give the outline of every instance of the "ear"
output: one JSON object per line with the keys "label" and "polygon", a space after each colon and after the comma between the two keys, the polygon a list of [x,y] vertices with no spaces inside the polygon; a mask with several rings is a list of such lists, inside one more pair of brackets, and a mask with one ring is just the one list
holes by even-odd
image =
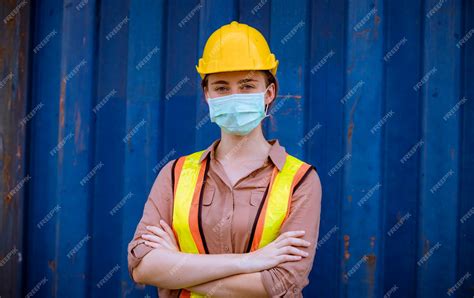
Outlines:
{"label": "ear", "polygon": [[267,90],[265,96],[265,104],[269,104],[273,102],[275,98],[276,94],[276,87],[274,83],[271,83],[267,88]]}
{"label": "ear", "polygon": [[208,88],[206,87],[203,88],[203,93],[205,97],[206,102],[208,102],[209,98],[209,95]]}

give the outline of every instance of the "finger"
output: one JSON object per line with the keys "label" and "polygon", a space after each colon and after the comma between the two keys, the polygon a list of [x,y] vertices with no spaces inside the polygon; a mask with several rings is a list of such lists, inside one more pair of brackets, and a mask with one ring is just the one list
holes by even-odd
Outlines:
{"label": "finger", "polygon": [[296,238],[292,237],[290,238],[286,238],[276,243],[276,247],[279,248],[286,246],[296,246],[309,247],[311,243],[310,242],[300,238]]}
{"label": "finger", "polygon": [[306,234],[304,230],[299,230],[301,231],[288,231],[281,234],[276,240],[278,241],[282,240],[286,238],[293,237],[300,237]]}
{"label": "finger", "polygon": [[141,235],[141,239],[142,238],[145,240],[153,242],[159,243],[161,239],[159,236],[148,234],[145,234]]}
{"label": "finger", "polygon": [[287,255],[281,255],[276,259],[278,259],[280,263],[289,262],[298,261],[302,259],[302,257],[301,256]]}
{"label": "finger", "polygon": [[162,228],[155,226],[147,226],[146,228],[150,231],[164,239],[170,241],[171,243],[171,240],[168,234]]}
{"label": "finger", "polygon": [[306,252],[295,247],[289,246],[287,246],[281,249],[280,250],[281,253],[284,254],[296,255],[297,256],[305,257],[309,256],[309,253]]}
{"label": "finger", "polygon": [[171,240],[173,244],[175,244],[177,247],[177,242],[174,234],[172,229],[171,228],[164,220],[160,220],[160,223],[165,231],[166,232],[167,232],[170,237]]}
{"label": "finger", "polygon": [[[146,242],[154,243],[154,244],[159,246],[160,247],[170,249],[174,249],[174,247],[170,243],[163,239],[157,236],[152,235],[148,235],[144,234],[146,235],[142,235],[142,237],[145,241]],[[150,239],[151,238],[153,239]]]}
{"label": "finger", "polygon": [[148,241],[144,241],[144,244],[153,248],[158,248],[161,246],[157,243]]}

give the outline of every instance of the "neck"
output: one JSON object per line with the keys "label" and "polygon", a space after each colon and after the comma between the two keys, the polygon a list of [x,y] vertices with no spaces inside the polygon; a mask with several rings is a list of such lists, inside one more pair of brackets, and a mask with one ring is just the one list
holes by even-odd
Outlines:
{"label": "neck", "polygon": [[271,145],[265,138],[262,131],[261,124],[248,134],[249,135],[241,136],[228,134],[221,130],[221,140],[216,149],[216,158],[220,160],[229,161],[235,161],[259,159],[266,156],[271,147]]}

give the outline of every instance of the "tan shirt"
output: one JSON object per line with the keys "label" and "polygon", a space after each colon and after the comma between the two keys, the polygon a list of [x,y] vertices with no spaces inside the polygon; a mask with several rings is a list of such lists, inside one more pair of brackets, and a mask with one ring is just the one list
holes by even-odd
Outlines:
{"label": "tan shirt", "polygon": [[[244,253],[248,244],[252,227],[266,188],[270,180],[273,167],[282,168],[285,161],[286,152],[284,147],[280,146],[278,140],[270,140],[271,147],[268,158],[262,166],[237,182],[233,189],[221,165],[215,158],[215,149],[219,139],[206,149],[202,159],[210,153],[210,163],[206,181],[203,190],[202,223],[203,231],[210,254],[239,253]],[[300,248],[309,253],[309,256],[298,261],[283,263],[268,270],[261,271],[262,282],[267,292],[273,297],[302,297],[301,290],[309,283],[308,276],[313,264],[317,243],[319,228],[322,191],[319,178],[315,170],[311,170],[295,190],[292,199],[289,215],[281,228],[281,233],[288,231],[305,230],[306,234],[303,239],[310,241],[311,245],[307,248]],[[153,249],[142,243],[141,235],[147,233],[146,226],[151,225],[159,226],[160,219],[171,225],[172,218],[173,198],[171,179],[172,165],[175,160],[171,160],[163,167],[155,181],[145,205],[142,217],[135,232],[133,239],[128,246],[128,266],[130,277],[133,268],[137,266],[143,257]],[[177,297],[178,291],[158,288],[159,297]]]}

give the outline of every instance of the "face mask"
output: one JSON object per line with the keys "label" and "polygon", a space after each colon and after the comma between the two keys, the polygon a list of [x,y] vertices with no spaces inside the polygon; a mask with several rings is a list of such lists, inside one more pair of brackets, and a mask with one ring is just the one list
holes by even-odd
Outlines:
{"label": "face mask", "polygon": [[264,96],[268,88],[264,92],[258,93],[233,94],[209,99],[209,105],[211,122],[215,122],[217,124],[227,133],[237,135],[246,135],[256,128],[263,119],[267,117],[264,100]]}

